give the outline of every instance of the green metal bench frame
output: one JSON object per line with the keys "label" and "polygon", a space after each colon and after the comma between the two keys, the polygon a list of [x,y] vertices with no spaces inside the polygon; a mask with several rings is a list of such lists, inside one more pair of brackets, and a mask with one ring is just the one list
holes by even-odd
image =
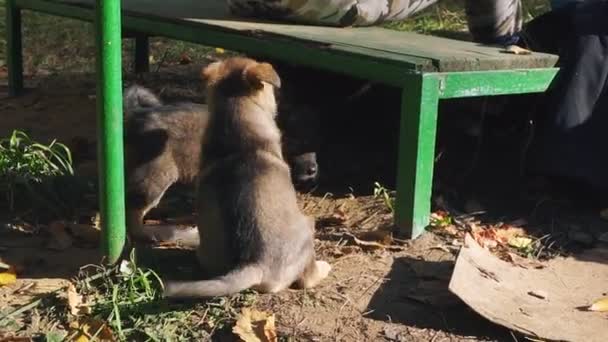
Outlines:
{"label": "green metal bench frame", "polygon": [[70,18],[94,22],[97,30],[98,113],[100,208],[104,234],[103,250],[109,262],[115,262],[120,257],[125,241],[125,217],[122,124],[121,33],[121,27],[136,33],[136,53],[137,69],[141,71],[147,69],[147,36],[152,35],[225,48],[346,74],[403,88],[402,98],[395,212],[395,223],[400,233],[408,238],[414,238],[421,234],[429,222],[438,104],[441,99],[496,95],[544,92],[557,72],[557,68],[454,72],[427,72],[408,69],[396,63],[383,63],[362,54],[333,52],[296,40],[267,39],[253,35],[244,35],[211,27],[203,28],[171,20],[159,21],[145,17],[121,13],[119,0],[97,0],[95,9],[62,4],[44,0],[7,0],[7,39],[10,95],[17,95],[23,89],[21,31],[21,10],[30,10]]}

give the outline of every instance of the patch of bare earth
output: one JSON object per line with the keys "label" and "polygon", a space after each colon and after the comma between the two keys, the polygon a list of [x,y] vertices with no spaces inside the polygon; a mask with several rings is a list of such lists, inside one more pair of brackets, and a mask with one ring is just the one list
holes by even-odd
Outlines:
{"label": "patch of bare earth", "polygon": [[320,257],[330,262],[333,270],[329,277],[315,289],[304,291],[289,291],[276,295],[262,295],[257,305],[278,314],[279,328],[282,334],[298,338],[323,341],[356,341],[373,340],[418,341],[423,340],[436,341],[485,340],[484,335],[491,340],[506,336],[505,331],[484,321],[471,312],[448,291],[448,285],[458,247],[431,233],[426,233],[414,241],[402,241],[387,234],[391,227],[391,216],[381,200],[370,197],[349,197],[336,199],[302,196],[305,210],[317,217],[317,251]]}

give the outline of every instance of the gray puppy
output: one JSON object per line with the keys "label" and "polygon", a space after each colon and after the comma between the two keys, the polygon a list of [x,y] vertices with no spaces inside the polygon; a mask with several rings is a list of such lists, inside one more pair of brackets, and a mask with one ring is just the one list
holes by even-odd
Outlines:
{"label": "gray puppy", "polygon": [[273,89],[280,87],[280,79],[271,65],[246,58],[235,57],[211,64],[203,69],[202,76],[206,87],[210,113],[207,132],[203,140],[201,170],[199,174],[198,199],[198,228],[201,240],[197,253],[200,264],[212,279],[196,281],[165,281],[165,296],[176,298],[200,298],[233,294],[249,288],[264,292],[278,292],[293,285],[306,288],[315,286],[330,273],[331,267],[326,261],[316,261],[314,246],[314,220],[301,212],[297,202],[296,192],[290,178],[290,170],[283,158],[281,147],[281,134],[275,121],[277,108]]}
{"label": "gray puppy", "polygon": [[[200,169],[201,143],[207,128],[209,117],[209,111],[207,105],[186,102],[170,104],[165,104],[146,87],[135,85],[126,89],[124,96],[126,165],[127,181],[127,223],[131,237],[141,240],[159,240],[192,239],[191,234],[180,238],[176,236],[177,230],[167,228],[155,231],[143,228],[143,219],[149,210],[157,206],[167,189],[175,183],[194,184]],[[292,170],[293,182],[303,190],[316,183],[318,176],[318,166],[316,160],[316,152],[319,129],[315,112],[304,106],[293,106],[286,103],[282,116],[285,130],[291,138],[284,148],[285,153],[290,156],[290,163]]]}
{"label": "gray puppy", "polygon": [[172,230],[168,229],[158,232],[167,234],[161,237],[155,236],[143,229],[143,219],[149,210],[157,206],[167,189],[176,182],[194,184],[200,168],[201,139],[206,129],[209,115],[207,106],[193,103],[180,103],[165,105],[148,89],[138,86],[132,86],[125,91],[124,99],[125,131],[125,140],[127,224],[131,237],[143,240],[171,240]]}

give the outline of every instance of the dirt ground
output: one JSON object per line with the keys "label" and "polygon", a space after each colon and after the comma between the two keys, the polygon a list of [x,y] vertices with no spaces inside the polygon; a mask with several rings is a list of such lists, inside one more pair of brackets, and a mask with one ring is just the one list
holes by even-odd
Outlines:
{"label": "dirt ground", "polygon": [[[460,244],[458,240],[449,235],[427,232],[414,241],[403,241],[395,238],[385,242],[383,232],[392,229],[391,213],[382,199],[372,196],[373,182],[378,181],[389,189],[394,189],[395,123],[374,117],[376,135],[370,133],[368,140],[357,137],[369,125],[369,121],[360,124],[336,133],[324,150],[321,160],[323,182],[313,193],[300,195],[302,208],[317,218],[317,252],[332,264],[333,270],[328,279],[315,289],[306,291],[286,291],[280,294],[257,296],[256,307],[276,314],[279,335],[307,341],[492,341],[522,340],[520,336],[490,323],[472,311],[448,291],[448,284]],[[450,210],[454,215],[471,215],[478,210],[485,213],[479,217],[483,225],[516,221],[536,236],[550,235],[556,249],[568,251],[589,247],[580,239],[572,238],[572,230],[593,238],[607,227],[594,206],[548,190],[528,179],[517,178],[517,155],[504,152],[482,153],[484,162],[478,162],[475,175],[463,175],[471,163],[475,143],[465,139],[461,131],[450,127],[450,118],[441,121],[438,148],[445,156],[436,166],[437,179],[433,197],[434,209]],[[77,173],[91,177],[95,177],[94,145],[96,138],[95,121],[95,80],[93,75],[63,75],[28,81],[28,93],[16,99],[7,99],[5,80],[0,86],[0,136],[6,136],[14,129],[24,130],[40,142],[55,139],[66,143],[73,150]],[[0,254],[4,261],[24,266],[16,284],[0,288],[0,309],[27,303],[35,295],[61,286],[84,265],[99,262],[97,244],[79,240],[65,250],[46,249],[48,237],[42,232],[8,232],[0,232]],[[197,72],[198,65],[172,67],[144,75],[137,81],[161,93],[164,98],[200,100]],[[180,194],[169,194],[151,217],[165,218],[176,213],[173,200]],[[165,249],[155,251],[162,259],[178,258]],[[494,140],[494,149],[506,148],[499,132]],[[455,111],[470,107],[454,104],[451,109],[442,105],[442,110]],[[366,236],[375,235],[368,244],[352,237]],[[179,208],[180,214],[191,214],[191,207]],[[342,118],[331,127],[346,126]],[[30,329],[46,329],[50,327],[37,326]],[[134,79],[127,78],[126,85]]]}

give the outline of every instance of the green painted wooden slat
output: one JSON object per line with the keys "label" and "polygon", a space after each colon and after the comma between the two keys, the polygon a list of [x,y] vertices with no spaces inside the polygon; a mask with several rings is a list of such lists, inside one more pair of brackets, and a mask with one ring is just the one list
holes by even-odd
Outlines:
{"label": "green painted wooden slat", "polygon": [[435,74],[416,75],[409,78],[403,90],[402,99],[397,178],[397,190],[395,204],[395,223],[401,234],[408,238],[415,238],[423,232],[429,221],[432,186],[438,101],[439,101],[439,80]]}
{"label": "green painted wooden slat", "polygon": [[544,68],[542,69],[514,70],[502,71],[457,72],[453,73],[437,74],[440,81],[440,98],[456,98],[495,95],[516,94],[543,92],[545,91],[559,69],[557,68]]}
{"label": "green painted wooden slat", "polygon": [[[122,25],[127,29],[143,33],[214,46],[219,46],[237,51],[241,51],[266,57],[298,63],[304,65],[337,72],[401,87],[408,71],[417,65],[403,62],[399,63],[388,63],[383,59],[357,54],[346,49],[340,50],[323,48],[301,41],[278,39],[270,40],[253,36],[245,36],[240,33],[227,32],[213,28],[204,29],[198,25],[170,20],[160,22],[146,17],[138,17],[123,15]],[[19,7],[56,15],[87,21],[93,21],[93,12],[90,8],[61,4],[45,0],[15,0]]]}

